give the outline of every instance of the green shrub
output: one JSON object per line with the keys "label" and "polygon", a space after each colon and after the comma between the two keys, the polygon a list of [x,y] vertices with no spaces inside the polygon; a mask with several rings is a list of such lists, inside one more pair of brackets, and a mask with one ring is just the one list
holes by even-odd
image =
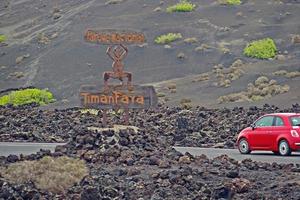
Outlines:
{"label": "green shrub", "polygon": [[241,1],[239,0],[220,0],[218,1],[222,4],[231,5],[240,5],[241,3]]}
{"label": "green shrub", "polygon": [[39,160],[33,161],[26,161],[18,162],[11,164],[6,168],[2,168],[0,171],[1,176],[7,180],[12,183],[19,184],[25,183],[29,181],[33,182],[37,188],[51,192],[56,193],[63,193],[67,189],[75,184],[79,182],[88,174],[88,170],[84,162],[85,161],[64,156],[58,158],[54,158],[47,156]]}
{"label": "green shrub", "polygon": [[155,42],[155,43],[160,44],[167,44],[172,42],[178,39],[181,39],[182,37],[183,36],[179,33],[170,33],[156,37]]}
{"label": "green shrub", "polygon": [[245,49],[244,50],[244,55],[248,56],[249,57],[264,59],[271,58],[275,57],[277,50],[276,46],[273,40],[269,38],[265,38],[260,40],[254,41],[247,45]]}
{"label": "green shrub", "polygon": [[0,97],[0,105],[13,104],[14,106],[28,104],[33,103],[37,103],[40,105],[44,105],[52,102],[55,101],[53,97],[52,93],[46,90],[34,89],[23,89],[25,90],[14,91],[10,93],[7,95]]}
{"label": "green shrub", "polygon": [[196,5],[191,3],[186,0],[183,0],[178,3],[174,5],[167,8],[167,12],[190,12],[194,10],[196,6]]}
{"label": "green shrub", "polygon": [[0,35],[0,43],[5,42],[7,38],[6,37],[5,35]]}

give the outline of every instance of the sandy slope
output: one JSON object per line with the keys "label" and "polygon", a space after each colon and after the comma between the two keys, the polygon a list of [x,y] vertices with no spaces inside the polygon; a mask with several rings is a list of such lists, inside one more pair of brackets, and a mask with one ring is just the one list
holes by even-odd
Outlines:
{"label": "sandy slope", "polygon": [[[71,102],[77,98],[78,89],[81,84],[102,83],[102,72],[111,69],[111,61],[105,54],[106,47],[87,43],[83,41],[83,31],[90,27],[105,28],[137,29],[145,32],[147,39],[147,45],[143,47],[135,46],[128,47],[130,51],[125,63],[126,69],[133,72],[135,83],[154,83],[162,88],[166,86],[162,81],[176,82],[178,91],[174,94],[166,94],[171,100],[168,104],[175,105],[183,98],[191,98],[193,103],[212,107],[270,103],[280,105],[291,104],[299,101],[300,97],[299,84],[300,78],[290,79],[272,76],[272,72],[281,69],[286,69],[292,71],[300,70],[300,46],[291,44],[291,34],[300,34],[300,2],[296,0],[278,2],[273,0],[263,1],[245,0],[241,6],[222,6],[211,0],[192,1],[197,5],[197,9],[190,13],[166,13],[164,9],[178,1],[172,0],[168,1],[146,0],[125,0],[118,4],[108,4],[103,0],[85,0],[51,1],[19,0],[12,2],[6,9],[3,0],[0,4],[0,33],[8,35],[7,46],[0,47],[0,66],[5,66],[0,68],[0,90],[16,87],[27,86],[33,86],[51,89],[58,100],[69,99]],[[216,99],[221,95],[244,90],[249,82],[253,82],[256,78],[263,74],[275,79],[280,83],[290,85],[291,89],[289,92],[264,101],[248,103],[217,104]],[[211,71],[214,65],[221,64],[228,68],[239,57],[245,64],[244,69],[245,73],[240,79],[233,82],[229,88],[214,87],[213,80],[206,82],[192,82],[192,75]],[[275,60],[264,61],[243,57],[242,51],[248,41],[271,36],[275,41],[280,52],[285,53],[287,58],[283,61]],[[180,40],[171,44],[171,49],[167,49],[162,45],[154,45],[154,38],[158,35],[170,32],[180,32],[184,38],[196,37],[198,42],[191,44],[187,44]],[[193,49],[204,44],[214,47],[206,51],[197,52]],[[30,58],[23,59],[20,63],[16,65],[16,58],[30,53]],[[186,59],[178,59],[177,55],[181,52],[185,54]],[[16,78],[14,72],[21,72],[20,78]],[[162,11],[153,11],[156,7],[161,7]],[[229,53],[223,53],[224,48],[229,49]],[[50,40],[45,45],[45,36]],[[60,8],[56,13],[54,7]]]}

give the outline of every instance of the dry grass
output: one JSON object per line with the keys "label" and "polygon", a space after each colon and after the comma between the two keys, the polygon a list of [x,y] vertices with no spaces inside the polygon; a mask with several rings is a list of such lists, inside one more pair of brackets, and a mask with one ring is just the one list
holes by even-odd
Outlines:
{"label": "dry grass", "polygon": [[215,48],[215,47],[207,45],[208,44],[201,44],[201,45],[195,48],[196,53],[197,52],[204,51],[208,49],[212,49]]}
{"label": "dry grass", "polygon": [[244,72],[242,69],[243,65],[244,65],[242,61],[238,59],[228,68],[226,68],[224,69],[222,65],[219,65],[215,66],[213,72],[219,80],[218,81],[215,85],[221,87],[230,87],[232,81],[239,79],[244,73]]}
{"label": "dry grass", "polygon": [[47,37],[45,33],[41,33],[37,35],[37,37],[38,43],[42,44],[46,44],[45,45],[50,43],[50,40],[48,36]]}
{"label": "dry grass", "polygon": [[283,76],[287,78],[293,78],[298,77],[300,76],[300,72],[298,71],[289,72],[285,70],[280,70],[275,72],[274,71],[273,75],[278,76]]}
{"label": "dry grass", "polygon": [[0,171],[2,177],[3,177],[10,182],[18,184],[25,183],[29,181],[33,182],[37,188],[51,192],[56,193],[63,193],[67,189],[82,180],[82,178],[88,175],[88,170],[84,162],[84,161],[67,157],[65,156],[57,158],[53,158],[48,156],[40,160],[34,161],[26,161],[14,163],[5,168]]}
{"label": "dry grass", "polygon": [[191,109],[193,107],[191,103],[185,103],[180,105],[182,106],[181,107],[184,109]]}
{"label": "dry grass", "polygon": [[175,89],[176,89],[176,84],[174,83],[170,84],[166,87],[170,90]]}
{"label": "dry grass", "polygon": [[292,35],[292,36],[291,40],[293,44],[300,44],[300,35]]}
{"label": "dry grass", "polygon": [[191,102],[193,101],[191,99],[187,98],[183,98],[182,100],[181,98],[180,104],[192,103]]}
{"label": "dry grass", "polygon": [[194,78],[192,82],[198,82],[205,81],[210,79],[209,73],[203,73],[199,75],[195,78]]}
{"label": "dry grass", "polygon": [[105,3],[107,5],[115,4],[118,4],[123,2],[123,0],[110,0]]}
{"label": "dry grass", "polygon": [[273,96],[284,93],[289,91],[290,87],[287,85],[280,85],[274,80],[270,80],[265,76],[260,76],[254,83],[249,83],[246,91],[243,91],[238,93],[234,93],[227,95],[219,97],[218,100],[219,103],[232,102],[237,102],[250,101],[248,102],[255,101],[259,101],[267,98],[271,98]]}
{"label": "dry grass", "polygon": [[221,64],[214,66],[212,71],[210,72],[200,74],[193,79],[192,82],[198,82],[205,81],[209,80],[213,78],[214,75],[217,80],[214,84],[214,85],[218,87],[230,87],[232,82],[240,78],[244,73],[243,69],[244,65],[244,63],[239,59],[234,62],[233,62],[231,66],[227,68],[224,68]]}
{"label": "dry grass", "polygon": [[87,114],[87,113],[92,115],[96,115],[97,116],[99,112],[99,110],[93,109],[82,109],[79,111],[83,114]]}
{"label": "dry grass", "polygon": [[197,38],[193,37],[192,38],[188,38],[184,39],[184,42],[188,44],[197,43],[198,42]]}
{"label": "dry grass", "polygon": [[182,99],[181,99],[180,103],[181,107],[185,109],[189,109],[192,108],[192,100],[188,98],[184,98]]}
{"label": "dry grass", "polygon": [[116,133],[118,133],[122,130],[132,129],[136,134],[139,130],[139,128],[135,126],[119,125],[114,124],[112,128],[107,128],[91,127],[86,128],[91,131],[95,131],[100,132],[112,130],[113,131]]}
{"label": "dry grass", "polygon": [[171,88],[170,93],[174,94],[178,91],[176,89],[172,89]]}
{"label": "dry grass", "polygon": [[157,97],[161,98],[166,96],[166,94],[164,93],[157,93]]}

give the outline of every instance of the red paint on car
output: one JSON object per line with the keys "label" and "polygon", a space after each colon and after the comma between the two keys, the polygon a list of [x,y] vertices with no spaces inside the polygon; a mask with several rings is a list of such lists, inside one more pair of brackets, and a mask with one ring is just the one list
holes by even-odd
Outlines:
{"label": "red paint on car", "polygon": [[276,154],[284,155],[290,155],[294,151],[300,151],[300,113],[274,113],[272,114],[268,114],[261,117],[257,120],[249,127],[246,128],[239,133],[237,143],[239,151],[243,154],[246,154],[256,150],[263,150],[272,151]]}

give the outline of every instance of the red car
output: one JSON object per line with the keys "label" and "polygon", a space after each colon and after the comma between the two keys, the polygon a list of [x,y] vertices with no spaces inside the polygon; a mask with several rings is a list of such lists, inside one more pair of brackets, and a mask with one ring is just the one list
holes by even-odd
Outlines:
{"label": "red car", "polygon": [[292,113],[275,113],[273,114],[268,114],[261,117],[253,123],[250,127],[246,128],[239,133],[237,143],[240,153],[244,154],[248,154],[252,151],[257,150],[263,150],[272,151],[276,154],[282,155],[283,156],[290,155],[292,151],[300,151],[300,114]]}

